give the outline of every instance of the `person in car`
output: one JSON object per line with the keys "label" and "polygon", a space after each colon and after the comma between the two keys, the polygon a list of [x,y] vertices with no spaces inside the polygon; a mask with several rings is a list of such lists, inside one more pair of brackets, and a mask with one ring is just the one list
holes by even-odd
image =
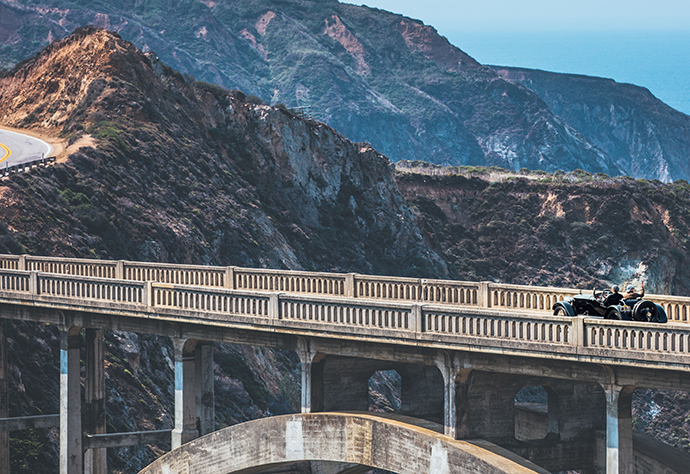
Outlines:
{"label": "person in car", "polygon": [[624,300],[635,299],[639,299],[643,297],[644,297],[645,292],[644,291],[644,282],[641,283],[641,288],[640,293],[636,292],[634,285],[630,284],[626,287],[626,292],[623,296]]}
{"label": "person in car", "polygon": [[624,297],[619,291],[619,285],[614,285],[611,289],[611,294],[608,295],[603,303],[605,306],[616,305],[620,304],[620,302]]}

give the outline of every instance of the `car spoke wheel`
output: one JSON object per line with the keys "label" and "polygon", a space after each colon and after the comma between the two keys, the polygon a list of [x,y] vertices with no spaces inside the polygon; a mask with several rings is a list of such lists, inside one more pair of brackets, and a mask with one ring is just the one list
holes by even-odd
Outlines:
{"label": "car spoke wheel", "polygon": [[654,303],[650,301],[646,301],[642,300],[637,303],[633,308],[632,316],[635,321],[650,322],[658,322],[658,312]]}
{"label": "car spoke wheel", "polygon": [[611,308],[606,312],[605,319],[617,320],[621,320],[623,319],[620,311],[616,308]]}

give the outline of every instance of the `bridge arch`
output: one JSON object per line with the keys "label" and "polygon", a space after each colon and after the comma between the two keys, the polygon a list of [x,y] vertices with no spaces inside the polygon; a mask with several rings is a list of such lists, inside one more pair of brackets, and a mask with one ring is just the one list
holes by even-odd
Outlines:
{"label": "bridge arch", "polygon": [[257,472],[261,466],[268,468],[278,465],[303,461],[325,461],[358,464],[403,474],[504,474],[544,474],[548,472],[508,451],[482,440],[459,441],[445,436],[429,428],[443,428],[424,420],[388,414],[332,412],[276,416],[238,424],[194,440],[168,453],[144,469],[139,474],[233,474]]}

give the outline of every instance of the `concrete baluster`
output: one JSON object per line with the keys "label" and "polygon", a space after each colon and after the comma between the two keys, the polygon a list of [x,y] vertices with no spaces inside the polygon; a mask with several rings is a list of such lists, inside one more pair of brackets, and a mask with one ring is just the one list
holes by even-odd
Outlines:
{"label": "concrete baluster", "polygon": [[215,409],[214,386],[214,373],[213,344],[205,342],[197,344],[195,351],[195,379],[197,387],[196,401],[197,417],[199,420],[199,428],[201,436],[208,434],[215,431]]}
{"label": "concrete baluster", "polygon": [[[6,324],[5,320],[0,320],[0,419],[9,417],[8,402],[8,383],[7,379],[8,373],[7,353],[6,344],[6,336],[5,332]],[[9,443],[9,431],[0,431],[0,474],[10,474]]]}
{"label": "concrete baluster", "polygon": [[634,387],[611,384],[607,384],[603,386],[606,397],[606,474],[634,474],[634,469],[631,405]]}
{"label": "concrete baluster", "polygon": [[[103,330],[91,329],[85,329],[85,391],[84,421],[84,432],[88,434],[106,434],[106,413],[105,406],[104,337]],[[84,474],[107,474],[107,453],[105,448],[87,450],[84,455]]]}
{"label": "concrete baluster", "polygon": [[60,462],[60,474],[83,474],[83,468],[81,400],[80,377],[80,349],[82,342],[79,326],[60,330]]}
{"label": "concrete baluster", "polygon": [[301,402],[301,413],[311,413],[323,411],[324,407],[324,354],[316,352],[307,339],[300,337],[298,340],[297,352],[300,358],[302,371]]}
{"label": "concrete baluster", "polygon": [[196,405],[197,395],[195,359],[195,350],[197,341],[192,339],[175,339],[174,344],[175,384],[175,426],[172,432],[171,441],[172,450],[200,436],[197,427],[197,409]]}

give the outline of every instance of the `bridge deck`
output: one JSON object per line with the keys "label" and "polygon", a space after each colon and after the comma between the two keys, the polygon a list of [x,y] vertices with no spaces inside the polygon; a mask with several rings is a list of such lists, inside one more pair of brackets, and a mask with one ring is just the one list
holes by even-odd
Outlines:
{"label": "bridge deck", "polygon": [[[585,317],[557,317],[544,312],[532,312],[453,305],[438,305],[381,301],[367,299],[235,290],[220,288],[134,281],[15,270],[0,270],[0,301],[4,307],[2,317],[59,323],[65,312],[91,320],[92,327],[123,328],[127,323],[132,332],[149,332],[152,325],[165,323],[184,324],[208,328],[208,340],[215,340],[212,327],[219,327],[364,340],[387,343],[527,356],[554,359],[690,371],[690,326],[683,324],[658,324],[607,320]],[[29,308],[41,310],[36,314],[30,313]]]}

